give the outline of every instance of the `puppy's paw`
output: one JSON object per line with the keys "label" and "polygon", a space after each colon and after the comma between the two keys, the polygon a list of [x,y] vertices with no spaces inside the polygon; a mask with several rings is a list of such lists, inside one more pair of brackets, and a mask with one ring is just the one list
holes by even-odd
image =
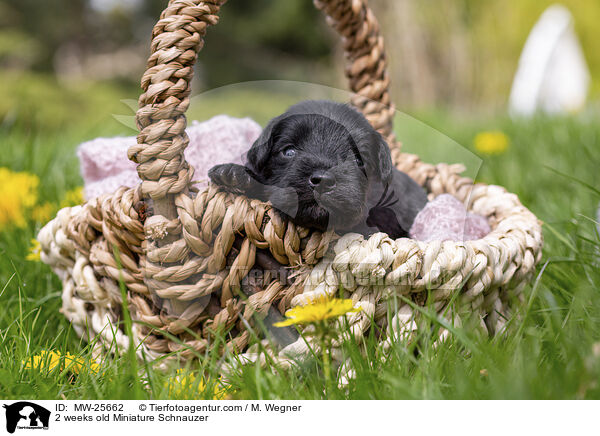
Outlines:
{"label": "puppy's paw", "polygon": [[220,164],[211,168],[208,173],[211,182],[221,186],[228,191],[238,194],[247,194],[252,186],[254,181],[247,169],[243,166],[236,164]]}

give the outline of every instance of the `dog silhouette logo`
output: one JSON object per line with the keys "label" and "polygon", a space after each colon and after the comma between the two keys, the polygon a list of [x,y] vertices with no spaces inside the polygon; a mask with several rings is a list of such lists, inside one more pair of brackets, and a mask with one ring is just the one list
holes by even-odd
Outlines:
{"label": "dog silhouette logo", "polygon": [[43,407],[31,402],[21,401],[23,402],[17,402],[10,405],[4,405],[6,416],[6,428],[9,433],[14,433],[16,429],[48,429],[51,412]]}

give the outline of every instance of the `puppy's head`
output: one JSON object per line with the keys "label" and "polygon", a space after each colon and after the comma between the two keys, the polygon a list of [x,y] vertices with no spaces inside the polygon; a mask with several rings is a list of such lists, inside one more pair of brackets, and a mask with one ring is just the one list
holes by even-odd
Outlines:
{"label": "puppy's head", "polygon": [[294,222],[304,226],[325,230],[332,227],[339,230],[349,229],[364,221],[367,214],[367,193],[371,183],[388,183],[392,176],[392,164],[388,146],[383,139],[360,113],[347,105],[326,101],[306,101],[293,106],[283,114],[271,121],[249,151],[247,166],[264,185],[276,187],[281,189],[270,189],[269,199],[276,208],[290,216]]}

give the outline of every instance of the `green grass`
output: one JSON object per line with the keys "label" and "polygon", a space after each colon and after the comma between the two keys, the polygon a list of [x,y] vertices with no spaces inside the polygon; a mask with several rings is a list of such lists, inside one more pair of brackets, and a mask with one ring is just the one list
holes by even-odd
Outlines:
{"label": "green grass", "polygon": [[[592,112],[573,117],[514,122],[506,118],[482,119],[430,113],[418,116],[425,124],[402,115],[397,129],[408,150],[422,153],[429,160],[468,160],[468,174],[486,183],[499,184],[518,194],[522,202],[544,222],[545,247],[534,284],[525,289],[526,303],[521,309],[521,317],[512,321],[506,336],[489,339],[470,329],[460,329],[442,346],[434,347],[432,337],[424,334],[414,345],[396,344],[387,360],[380,360],[374,338],[367,338],[364,349],[351,342],[344,344],[357,372],[357,379],[346,389],[326,385],[316,360],[289,370],[248,366],[231,376],[231,397],[247,399],[315,399],[470,398],[475,399],[556,398],[600,398],[600,275],[597,256],[600,244],[594,221],[595,208],[600,200],[600,126],[595,122],[599,113]],[[22,361],[46,348],[89,358],[92,348],[78,337],[61,313],[60,281],[43,263],[25,261],[29,243],[41,225],[31,222],[24,229],[0,228],[0,398],[65,398],[70,399],[169,398],[166,381],[170,375],[154,369],[149,362],[133,362],[130,354],[104,359],[100,375],[85,370],[76,378],[54,373],[39,373],[24,368]],[[49,118],[23,118],[19,107],[15,107],[16,116],[6,117],[0,129],[0,166],[35,173],[41,178],[40,199],[58,203],[67,191],[81,184],[75,150],[77,143],[100,135],[133,134],[131,129],[117,122],[110,113],[130,114],[125,106],[112,105],[72,123],[44,108]],[[294,97],[266,97],[261,92],[246,90],[223,99],[223,94],[213,92],[214,105],[192,107],[193,118],[203,118],[219,112],[253,116],[262,122],[284,108]],[[505,131],[512,141],[509,150],[503,155],[479,158],[472,152],[471,141],[477,132],[490,129]],[[178,394],[183,398],[209,398],[217,376],[214,355],[206,355],[197,371],[208,373],[208,389],[200,393],[196,382]],[[115,92],[119,98],[134,99],[136,90]],[[440,326],[435,320],[429,321],[434,329]]]}

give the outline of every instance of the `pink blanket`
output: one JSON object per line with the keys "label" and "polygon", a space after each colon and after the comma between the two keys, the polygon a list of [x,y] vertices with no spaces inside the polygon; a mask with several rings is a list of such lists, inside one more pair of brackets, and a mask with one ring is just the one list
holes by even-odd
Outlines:
{"label": "pink blanket", "polygon": [[[220,115],[202,123],[195,121],[186,130],[190,140],[185,152],[186,159],[195,169],[195,180],[206,180],[208,171],[214,165],[222,163],[242,163],[243,156],[262,131],[261,127],[249,118],[241,119]],[[111,193],[121,186],[133,187],[140,183],[134,164],[127,157],[127,149],[136,142],[136,137],[98,138],[79,145],[78,152],[84,184],[84,195],[87,200],[106,193]],[[437,240],[453,240],[458,241],[478,239],[489,233],[490,227],[483,217],[468,213],[463,204],[449,194],[443,194],[429,202],[417,216],[410,231],[411,238],[427,242]]]}
{"label": "pink blanket", "polygon": [[479,215],[469,213],[461,202],[450,194],[443,194],[438,196],[427,204],[419,213],[415,218],[409,233],[412,239],[428,242],[439,240],[443,241],[445,240],[462,241],[479,239],[489,233],[491,229],[486,219]]}
{"label": "pink blanket", "polygon": [[[195,180],[206,180],[208,171],[212,166],[222,163],[241,163],[244,154],[262,131],[260,125],[248,118],[239,119],[224,115],[220,115],[202,123],[195,121],[186,129],[190,142],[184,153],[187,160],[195,169]],[[127,158],[127,149],[136,143],[136,137],[98,138],[81,144],[78,148],[78,156],[80,160],[81,172],[84,182],[84,195],[87,200],[106,193],[111,193],[121,186],[133,187],[140,183],[135,164]]]}

